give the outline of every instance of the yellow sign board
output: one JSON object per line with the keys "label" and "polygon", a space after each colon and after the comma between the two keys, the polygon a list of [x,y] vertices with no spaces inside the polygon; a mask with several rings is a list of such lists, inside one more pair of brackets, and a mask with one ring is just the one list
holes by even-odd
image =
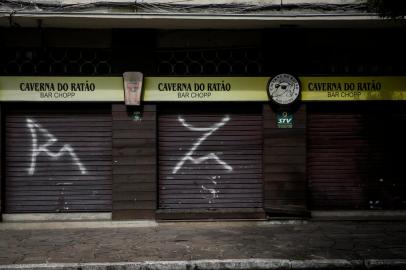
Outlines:
{"label": "yellow sign board", "polygon": [[376,76],[372,77],[299,77],[302,85],[302,101],[343,101],[388,100],[406,100],[406,77],[390,76]]}
{"label": "yellow sign board", "polygon": [[[267,88],[270,77],[145,77],[143,83],[144,87],[142,100],[148,102],[172,101],[177,102],[209,102],[232,101],[251,101],[268,102]],[[0,101],[77,101],[124,102],[123,77],[43,77],[5,76],[0,78]],[[406,100],[406,76],[387,76],[341,77],[305,76],[299,78],[301,85],[301,101],[350,101],[373,100]]]}
{"label": "yellow sign board", "polygon": [[143,100],[146,101],[230,101],[268,101],[266,89],[269,77],[146,77],[144,81],[145,88]]}
{"label": "yellow sign board", "polygon": [[124,101],[123,81],[122,77],[44,77],[30,76],[24,77],[10,76],[0,77],[0,101],[64,101],[68,102],[83,101]]}

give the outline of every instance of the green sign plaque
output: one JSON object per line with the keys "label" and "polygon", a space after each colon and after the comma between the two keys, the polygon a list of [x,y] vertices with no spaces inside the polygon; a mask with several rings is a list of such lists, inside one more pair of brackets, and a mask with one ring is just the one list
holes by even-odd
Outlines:
{"label": "green sign plaque", "polygon": [[277,113],[277,127],[280,128],[292,128],[293,126],[293,114],[289,112],[285,111],[283,111]]}

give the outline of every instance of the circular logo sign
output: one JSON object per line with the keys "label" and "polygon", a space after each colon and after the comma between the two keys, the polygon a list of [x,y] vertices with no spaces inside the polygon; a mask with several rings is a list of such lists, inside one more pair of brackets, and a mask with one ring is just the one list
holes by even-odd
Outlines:
{"label": "circular logo sign", "polygon": [[276,103],[282,105],[287,105],[292,103],[296,101],[300,94],[300,82],[293,76],[289,74],[279,74],[271,79],[268,85],[268,93],[271,99]]}

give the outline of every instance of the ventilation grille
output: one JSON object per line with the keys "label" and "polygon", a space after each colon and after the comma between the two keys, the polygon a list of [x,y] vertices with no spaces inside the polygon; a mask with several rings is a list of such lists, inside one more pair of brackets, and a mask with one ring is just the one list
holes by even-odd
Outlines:
{"label": "ventilation grille", "polygon": [[263,73],[263,56],[261,51],[256,48],[239,48],[237,49],[211,49],[189,50],[168,50],[158,51],[156,55],[156,72],[161,75],[257,75]]}
{"label": "ventilation grille", "polygon": [[0,63],[1,73],[8,75],[106,75],[112,73],[111,58],[112,55],[111,50],[101,49],[62,48],[51,48],[47,49],[41,48],[22,48],[14,49],[3,49],[1,53]]}

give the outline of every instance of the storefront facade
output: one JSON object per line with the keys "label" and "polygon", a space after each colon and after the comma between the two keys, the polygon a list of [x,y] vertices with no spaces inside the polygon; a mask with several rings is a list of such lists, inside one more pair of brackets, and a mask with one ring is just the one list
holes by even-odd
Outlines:
{"label": "storefront facade", "polygon": [[[406,87],[402,34],[404,29],[279,29],[235,31],[229,30],[166,30],[55,30],[3,29],[5,40],[2,46],[2,73],[0,78],[1,120],[1,212],[4,220],[13,220],[30,216],[75,216],[133,220],[142,219],[170,220],[205,219],[260,219],[284,216],[305,217],[322,212],[353,211],[369,213],[373,211],[400,211],[406,209],[406,185],[402,164]],[[300,82],[300,96],[294,104],[280,107],[272,101],[268,93],[270,80],[280,74],[293,74]],[[137,71],[143,73],[141,105],[126,105],[123,72]],[[69,33],[85,38],[68,40]],[[23,37],[28,35],[34,38],[26,44]]]}

